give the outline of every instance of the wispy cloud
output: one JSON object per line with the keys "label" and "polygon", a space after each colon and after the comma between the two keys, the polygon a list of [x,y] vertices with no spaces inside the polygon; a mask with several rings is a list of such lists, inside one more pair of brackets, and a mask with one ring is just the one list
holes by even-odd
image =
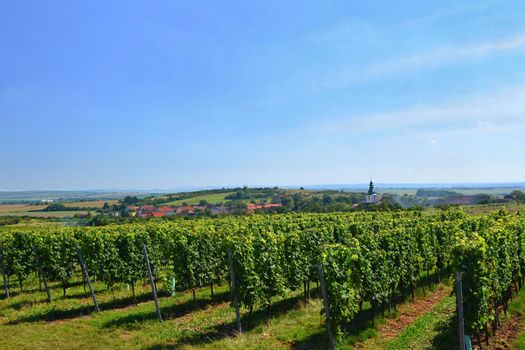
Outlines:
{"label": "wispy cloud", "polygon": [[448,129],[438,130],[427,130],[417,134],[417,138],[423,140],[428,140],[432,143],[438,143],[438,140],[445,140],[460,139],[467,140],[472,139],[472,137],[482,138],[493,137],[498,137],[508,135],[516,135],[516,133],[522,133],[525,129],[525,121],[517,120],[507,120],[497,123],[493,123],[490,125],[471,124],[460,126],[456,126]]}
{"label": "wispy cloud", "polygon": [[497,40],[486,41],[468,45],[441,47],[427,52],[423,52],[374,64],[371,65],[358,72],[354,69],[341,75],[337,78],[324,81],[319,84],[319,89],[327,89],[342,88],[346,86],[381,79],[400,74],[407,73],[444,66],[450,64],[463,62],[480,58],[495,54],[515,51],[525,49],[525,33],[521,33],[517,35]]}
{"label": "wispy cloud", "polygon": [[490,7],[501,6],[501,3],[497,0],[484,0],[486,1],[466,2],[461,2],[457,1],[447,4],[443,2],[443,6],[423,16],[411,19],[405,22],[404,25],[409,25],[416,26],[418,25],[439,22],[445,19],[452,17],[469,15],[470,17],[474,13],[478,14],[481,11],[486,11],[492,9]]}
{"label": "wispy cloud", "polygon": [[309,131],[320,136],[362,134],[366,133],[416,131],[421,134],[425,134],[428,139],[436,141],[446,133],[450,133],[453,130],[462,130],[481,131],[487,133],[499,131],[525,130],[525,85],[500,90],[489,94],[465,97],[457,101],[435,105],[416,106],[401,110],[387,111],[379,113],[351,116],[329,120],[325,120],[321,123],[312,127]]}

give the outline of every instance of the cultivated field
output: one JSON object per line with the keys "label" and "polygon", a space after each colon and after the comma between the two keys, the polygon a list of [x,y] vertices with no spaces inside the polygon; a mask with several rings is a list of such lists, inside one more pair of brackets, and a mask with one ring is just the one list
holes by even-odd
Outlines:
{"label": "cultivated field", "polygon": [[230,201],[224,198],[234,192],[229,192],[227,193],[210,194],[200,195],[184,199],[169,201],[162,204],[167,205],[173,205],[171,206],[181,205],[186,202],[188,205],[197,205],[202,200],[204,200],[211,204],[222,203],[226,203]]}
{"label": "cultivated field", "polygon": [[81,211],[72,210],[70,211],[65,211],[35,212],[28,211],[18,212],[11,212],[0,214],[0,216],[28,216],[38,218],[65,218],[72,217],[76,214],[86,215],[89,211],[79,210]]}
{"label": "cultivated field", "polygon": [[47,212],[41,211],[48,206],[46,205],[41,205],[19,204],[0,204],[0,216],[25,216],[45,218],[46,217],[59,218],[63,218],[72,217],[76,214],[87,214],[87,211],[53,211]]}
{"label": "cultivated field", "polygon": [[35,211],[42,210],[48,206],[46,205],[41,205],[19,204],[0,204],[0,215],[15,215],[11,213],[26,213],[30,211]]}
{"label": "cultivated field", "polygon": [[110,205],[117,204],[119,200],[98,200],[96,201],[88,201],[68,202],[63,202],[64,206],[68,207],[89,208],[102,208],[105,203],[107,203]]}
{"label": "cultivated field", "polygon": [[[503,211],[487,215],[468,215],[458,209],[449,211],[264,215],[257,215],[99,227],[56,228],[46,227],[0,231],[0,264],[5,283],[6,295],[0,302],[0,347],[8,349],[54,348],[185,349],[327,349],[331,333],[336,339],[338,349],[456,349],[458,337],[456,319],[455,277],[461,272],[465,334],[471,336],[475,346],[491,349],[513,348],[522,350],[525,342],[525,291],[523,287],[525,266],[525,221],[521,215]],[[82,277],[79,261],[84,261],[90,273],[101,312],[96,312],[89,291]],[[162,322],[158,321],[151,291],[151,277],[156,280]],[[42,281],[42,276],[49,283],[49,298]],[[149,255],[148,265],[144,256],[146,247]]]}
{"label": "cultivated field", "polygon": [[[72,211],[53,211],[47,212],[41,211],[47,207],[47,204],[31,205],[33,204],[0,204],[0,216],[21,216],[42,217],[65,218],[74,216],[76,214],[85,214],[89,211],[84,210]],[[68,202],[63,203],[65,207],[74,208],[76,207],[81,208],[102,208],[106,202],[110,205],[118,203],[118,200],[110,200],[106,201],[102,200],[100,201],[90,201]]]}

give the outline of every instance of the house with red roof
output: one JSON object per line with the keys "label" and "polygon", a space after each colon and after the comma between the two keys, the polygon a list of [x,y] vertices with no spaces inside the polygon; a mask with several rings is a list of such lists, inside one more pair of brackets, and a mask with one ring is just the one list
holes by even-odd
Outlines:
{"label": "house with red roof", "polygon": [[250,213],[254,212],[255,210],[259,210],[270,209],[280,207],[282,206],[282,204],[272,203],[266,203],[260,204],[248,203],[246,207],[247,212]]}
{"label": "house with red roof", "polygon": [[170,216],[175,214],[175,210],[171,207],[169,206],[165,206],[155,207],[147,205],[145,205],[140,207],[137,211],[136,217],[137,216],[143,218],[151,217],[160,218],[158,217]]}

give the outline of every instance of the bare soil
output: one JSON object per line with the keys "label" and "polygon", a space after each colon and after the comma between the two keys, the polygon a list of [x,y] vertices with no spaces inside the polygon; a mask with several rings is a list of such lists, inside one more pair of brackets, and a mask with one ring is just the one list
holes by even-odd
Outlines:
{"label": "bare soil", "polygon": [[418,298],[415,301],[403,304],[398,307],[398,317],[391,319],[386,319],[386,322],[379,326],[379,336],[384,339],[387,339],[395,337],[402,331],[415,321],[418,317],[429,311],[451,292],[450,288],[441,288],[431,293],[427,293],[426,297]]}

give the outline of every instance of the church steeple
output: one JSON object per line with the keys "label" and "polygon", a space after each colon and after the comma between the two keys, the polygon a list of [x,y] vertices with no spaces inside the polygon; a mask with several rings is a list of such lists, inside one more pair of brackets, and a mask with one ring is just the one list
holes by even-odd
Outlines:
{"label": "church steeple", "polygon": [[372,195],[375,194],[374,187],[374,185],[372,180],[371,178],[369,186],[368,195]]}
{"label": "church steeple", "polygon": [[372,180],[372,178],[370,178],[369,188],[367,194],[364,199],[363,202],[365,204],[379,204],[383,197],[382,195],[375,192],[374,188],[374,184]]}

